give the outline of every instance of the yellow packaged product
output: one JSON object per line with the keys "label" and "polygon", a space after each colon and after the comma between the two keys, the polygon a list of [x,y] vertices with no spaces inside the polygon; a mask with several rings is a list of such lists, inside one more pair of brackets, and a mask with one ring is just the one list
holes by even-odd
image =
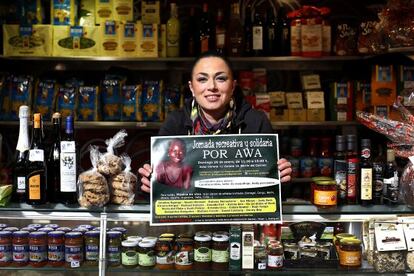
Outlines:
{"label": "yellow packaged product", "polygon": [[99,87],[91,86],[81,86],[77,95],[76,107],[76,119],[79,121],[96,121],[100,120],[100,111],[99,98],[100,96],[99,91]]}
{"label": "yellow packaged product", "polygon": [[79,24],[81,26],[95,26],[95,0],[80,0],[80,5]]}
{"label": "yellow packaged product", "polygon": [[27,26],[11,25],[3,24],[3,30],[4,38],[3,42],[4,56],[50,56],[52,53],[52,47],[51,43],[52,39],[52,27],[49,25],[37,25]]}
{"label": "yellow packaged product", "polygon": [[114,2],[114,20],[126,22],[127,21],[133,21],[133,0],[113,0]]}
{"label": "yellow packaged product", "polygon": [[104,23],[108,20],[113,20],[114,18],[113,5],[113,0],[95,0],[95,24],[100,25]]}
{"label": "yellow packaged product", "polygon": [[158,57],[167,57],[166,44],[167,46],[166,29],[166,24],[161,24],[159,26],[158,49]]}
{"label": "yellow packaged product", "polygon": [[77,4],[77,0],[52,0],[51,3],[51,24],[54,25],[74,25],[78,23],[77,20],[77,12],[78,8]]}
{"label": "yellow packaged product", "polygon": [[53,26],[53,56],[94,56],[98,55],[99,41],[100,43],[99,36],[98,27],[83,26]]}
{"label": "yellow packaged product", "polygon": [[141,19],[143,24],[160,24],[160,1],[145,1],[145,0],[141,2],[141,15],[142,19]]}
{"label": "yellow packaged product", "polygon": [[121,38],[120,45],[120,55],[126,57],[137,57],[138,53],[138,45],[137,28],[136,24],[132,23],[126,23],[122,24],[121,22],[120,27]]}
{"label": "yellow packaged product", "polygon": [[158,57],[158,31],[157,24],[142,24],[142,22],[138,21],[137,26],[138,32],[138,57]]}
{"label": "yellow packaged product", "polygon": [[119,24],[115,21],[110,20],[112,21],[107,21],[99,26],[101,39],[99,47],[99,56],[119,56],[120,52],[120,43],[121,39],[120,38],[120,28]]}

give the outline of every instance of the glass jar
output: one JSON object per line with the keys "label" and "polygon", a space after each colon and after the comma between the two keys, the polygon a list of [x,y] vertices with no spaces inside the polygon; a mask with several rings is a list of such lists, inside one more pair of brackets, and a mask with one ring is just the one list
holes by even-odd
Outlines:
{"label": "glass jar", "polygon": [[13,265],[18,266],[25,266],[28,264],[29,260],[29,232],[25,231],[15,231],[12,235],[13,239],[12,240],[12,249]]}
{"label": "glass jar", "polygon": [[361,241],[357,239],[349,238],[343,238],[345,239],[341,239],[340,243],[339,262],[341,267],[346,268],[357,268],[361,267],[361,255],[362,257]]}
{"label": "glass jar", "polygon": [[73,230],[71,228],[67,227],[60,227],[55,230],[57,231],[62,231],[66,233],[70,232]]}
{"label": "glass jar", "polygon": [[213,233],[213,239],[212,237],[213,242],[212,247],[212,264],[211,266],[212,270],[219,270],[224,271],[228,270],[229,258],[229,237],[227,232],[225,232],[222,234]]}
{"label": "glass jar", "polygon": [[37,231],[36,228],[28,227],[24,227],[19,230],[21,231],[28,231],[29,233]]}
{"label": "glass jar", "polygon": [[0,228],[1,230],[0,231],[7,227],[8,227],[8,225],[3,223],[0,223]]}
{"label": "glass jar", "polygon": [[334,180],[323,180],[325,181],[320,181],[312,182],[311,187],[311,200],[314,205],[319,208],[325,209],[332,208],[336,208],[337,202],[337,190],[336,181]]}
{"label": "glass jar", "polygon": [[176,240],[175,247],[175,269],[178,270],[189,270],[193,269],[194,256],[194,252],[193,239],[191,238],[179,238]]}
{"label": "glass jar", "polygon": [[85,249],[85,265],[92,266],[98,266],[99,258],[100,233],[101,232],[95,231],[90,231],[85,233],[84,237]]}
{"label": "glass jar", "polygon": [[15,227],[7,227],[2,230],[4,231],[9,231],[13,233],[14,232],[19,231],[19,228]]}
{"label": "glass jar", "polygon": [[38,229],[42,227],[44,227],[40,224],[30,224],[26,226],[29,227],[30,227]]}
{"label": "glass jar", "polygon": [[12,262],[12,232],[8,231],[0,231],[0,267],[2,267],[9,266]]}
{"label": "glass jar", "polygon": [[59,226],[58,224],[46,224],[45,227],[54,229],[54,230],[60,227]]}
{"label": "glass jar", "polygon": [[115,266],[119,266],[121,263],[121,239],[122,233],[118,231],[110,231],[108,232],[107,233],[107,256],[108,266],[115,267]]}
{"label": "glass jar", "polygon": [[284,243],[284,259],[289,260],[297,260],[299,255],[299,248],[297,244],[295,243]]}
{"label": "glass jar", "polygon": [[57,267],[62,266],[65,264],[65,242],[64,238],[65,232],[61,231],[52,231],[48,233],[48,264],[51,266]]}
{"label": "glass jar", "polygon": [[268,258],[265,246],[255,246],[254,249],[254,268],[258,270],[266,270],[267,266]]}
{"label": "glass jar", "polygon": [[212,257],[211,246],[211,242],[212,238],[208,235],[204,235],[203,233],[199,233],[195,235],[194,240],[195,241],[194,246],[194,269],[197,270],[209,270],[211,265]]}
{"label": "glass jar", "polygon": [[171,238],[159,238],[155,245],[156,261],[156,267],[161,270],[170,270],[174,269],[174,260],[173,243],[173,239]]}
{"label": "glass jar", "polygon": [[157,237],[151,236],[145,236],[147,237],[143,237],[142,240],[143,241],[147,241],[155,244],[158,239]]}
{"label": "glass jar", "polygon": [[49,227],[40,227],[42,228],[38,228],[37,231],[39,231],[43,232],[48,233],[52,231],[54,231],[54,229]]}
{"label": "glass jar", "polygon": [[283,267],[283,248],[280,242],[276,241],[269,243],[267,250],[268,250],[268,254],[267,265],[268,269],[279,269]]}
{"label": "glass jar", "polygon": [[123,267],[126,268],[133,268],[137,267],[138,263],[138,254],[137,249],[138,243],[137,241],[129,240],[124,240],[126,241],[122,241],[122,251],[121,262]]}
{"label": "glass jar", "polygon": [[168,238],[175,239],[175,234],[171,233],[164,233],[160,235],[159,238]]}
{"label": "glass jar", "polygon": [[155,245],[156,244],[150,241],[141,241],[138,246],[138,265],[143,269],[153,269],[156,263],[156,258],[154,250]]}
{"label": "glass jar", "polygon": [[348,238],[352,238],[356,239],[356,236],[352,234],[346,233],[341,233],[337,234],[334,238],[334,244],[336,248],[336,250],[338,253],[339,255],[340,251],[340,243],[341,239]]}
{"label": "glass jar", "polygon": [[133,241],[137,242],[137,245],[141,240],[142,242],[142,237],[138,236],[127,236],[127,240]]}
{"label": "glass jar", "polygon": [[47,263],[47,233],[45,232],[38,231],[34,232],[29,233],[29,263],[34,267],[42,267],[46,265]]}
{"label": "glass jar", "polygon": [[110,230],[111,231],[117,231],[122,233],[122,237],[121,235],[122,240],[126,240],[127,236],[127,229],[123,227],[115,227]]}
{"label": "glass jar", "polygon": [[83,236],[81,232],[69,232],[65,234],[65,266],[69,268],[77,268],[81,266],[84,259],[84,249]]}

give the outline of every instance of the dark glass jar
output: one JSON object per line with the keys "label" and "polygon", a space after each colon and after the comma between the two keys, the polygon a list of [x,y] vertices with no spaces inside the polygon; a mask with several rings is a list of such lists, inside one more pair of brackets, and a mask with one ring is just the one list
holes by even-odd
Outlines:
{"label": "dark glass jar", "polygon": [[2,267],[9,266],[12,262],[12,232],[8,231],[0,231],[0,267]]}
{"label": "dark glass jar", "polygon": [[171,238],[159,238],[156,243],[155,245],[156,263],[156,268],[162,270],[170,270],[174,269],[174,258],[173,243],[173,239]]}
{"label": "dark glass jar", "polygon": [[65,264],[65,240],[64,238],[65,232],[61,231],[52,231],[48,233],[48,264],[51,266],[57,267],[62,266]]}
{"label": "dark glass jar", "polygon": [[13,239],[12,240],[12,249],[13,265],[16,266],[25,266],[28,264],[29,260],[29,232],[25,231],[15,231],[12,235]]}
{"label": "dark glass jar", "polygon": [[121,263],[121,241],[122,233],[118,231],[111,231],[107,232],[107,259],[108,265],[112,267],[119,266]]}
{"label": "dark glass jar", "polygon": [[194,257],[194,250],[193,239],[191,238],[179,238],[176,240],[175,247],[175,269],[178,270],[191,270],[193,269]]}
{"label": "dark glass jar", "polygon": [[47,233],[45,232],[38,231],[34,232],[29,233],[29,262],[31,266],[36,267],[42,267],[46,265],[47,263],[47,256],[48,252],[47,249]]}
{"label": "dark glass jar", "polygon": [[335,208],[336,208],[337,202],[337,190],[336,181],[334,180],[321,180],[323,181],[318,181],[312,182],[311,187],[311,198],[312,202],[316,207],[324,209]]}
{"label": "dark glass jar", "polygon": [[85,265],[92,266],[98,266],[99,258],[100,233],[101,232],[95,231],[90,231],[85,233],[84,237],[85,249]]}
{"label": "dark glass jar", "polygon": [[206,235],[203,233],[199,233],[195,235],[194,240],[194,269],[197,270],[209,270],[211,265],[212,256],[211,247],[211,241],[212,239],[210,235]]}
{"label": "dark glass jar", "polygon": [[121,262],[123,267],[126,268],[133,268],[137,267],[138,263],[138,251],[137,253],[138,247],[138,242],[131,240],[124,240],[126,241],[122,241],[122,251]]}
{"label": "dark glass jar", "polygon": [[274,241],[270,243],[269,244],[267,249],[268,253],[268,260],[267,265],[268,269],[279,269],[283,267],[283,257],[284,259],[283,252],[283,248],[279,241]]}
{"label": "dark glass jar", "polygon": [[351,238],[343,238],[345,239],[341,239],[340,244],[339,260],[341,268],[360,268],[361,266],[362,255],[361,242],[360,240]]}
{"label": "dark glass jar", "polygon": [[228,270],[229,258],[229,236],[227,235],[217,234],[213,234],[213,239],[212,237],[213,242],[212,247],[212,264],[211,266],[212,270],[217,270],[224,271]]}
{"label": "dark glass jar", "polygon": [[65,266],[69,268],[77,268],[81,266],[83,262],[84,258],[84,247],[83,236],[81,232],[69,232],[65,234]]}
{"label": "dark glass jar", "polygon": [[138,265],[139,265],[141,269],[153,269],[156,263],[156,258],[154,250],[156,244],[150,241],[141,241],[138,246]]}

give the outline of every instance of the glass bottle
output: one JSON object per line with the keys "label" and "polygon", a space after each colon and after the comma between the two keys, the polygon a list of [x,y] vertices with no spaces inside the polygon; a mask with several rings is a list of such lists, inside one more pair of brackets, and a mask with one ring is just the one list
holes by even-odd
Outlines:
{"label": "glass bottle", "polygon": [[269,12],[267,17],[266,24],[265,43],[264,42],[265,54],[268,56],[273,56],[276,54],[277,48],[276,50],[277,39],[276,35],[277,29],[277,24],[275,16],[273,12]]}
{"label": "glass bottle", "polygon": [[18,202],[25,202],[26,184],[26,175],[27,155],[30,147],[29,142],[28,129],[29,107],[25,105],[19,106],[19,120],[20,120],[18,141],[16,148],[16,154],[15,161],[13,169],[13,201]]}
{"label": "glass bottle", "polygon": [[256,56],[263,56],[264,50],[263,40],[264,36],[263,31],[263,20],[261,15],[258,11],[257,13],[256,11],[252,28],[252,45],[253,55]]}
{"label": "glass bottle", "polygon": [[224,20],[223,9],[219,8],[217,12],[216,26],[215,30],[216,44],[216,49],[217,53],[222,54],[224,53],[226,41],[226,29],[224,25]]}
{"label": "glass bottle", "polygon": [[361,139],[361,154],[359,174],[359,179],[360,201],[361,205],[365,206],[369,205],[373,203],[373,167],[371,157],[371,143],[370,139]]}
{"label": "glass bottle", "polygon": [[180,40],[180,22],[177,17],[177,8],[176,3],[172,3],[170,4],[171,10],[171,15],[167,22],[167,26],[166,27],[167,31],[166,36],[167,34],[167,57],[178,57],[180,48],[179,44]]}
{"label": "glass bottle", "polygon": [[357,155],[357,143],[355,135],[347,135],[347,152],[346,156],[347,170],[347,204],[357,204],[357,194],[358,194],[357,190],[358,178],[358,165],[359,161]]}
{"label": "glass bottle", "polygon": [[243,27],[240,20],[240,7],[238,3],[233,3],[231,6],[231,12],[229,24],[227,34],[228,34],[226,37],[228,41],[227,44],[227,52],[229,56],[241,56],[243,51]]}
{"label": "glass bottle", "polygon": [[[190,10],[190,14],[188,24],[188,44],[187,51],[186,55],[191,56],[195,56],[196,54],[196,48],[198,49],[198,47],[196,47],[197,36],[197,23],[195,15],[195,8],[191,6]],[[184,41],[185,45],[186,41]]]}
{"label": "glass bottle", "polygon": [[277,29],[278,33],[277,35],[278,45],[278,50],[277,48],[278,55],[283,56],[290,56],[290,24],[286,15],[285,9],[284,8],[280,8],[279,12],[278,21],[278,25]]}
{"label": "glass bottle", "polygon": [[245,36],[244,45],[244,56],[251,56],[252,54],[252,44],[253,40],[252,33],[251,6],[247,6],[245,10],[245,14],[244,31]]}
{"label": "glass bottle", "polygon": [[336,138],[336,150],[334,154],[334,174],[335,180],[337,184],[338,196],[338,205],[345,204],[347,199],[347,166],[346,159],[345,140],[345,136],[337,135]]}
{"label": "glass bottle", "polygon": [[202,53],[210,50],[211,48],[212,33],[211,24],[209,17],[208,10],[208,4],[204,2],[203,7],[203,12],[201,16],[200,22],[199,35],[200,49],[200,53]]}
{"label": "glass bottle", "polygon": [[53,132],[54,140],[49,153],[47,165],[48,167],[48,178],[47,176],[48,184],[48,198],[50,202],[58,202],[58,195],[60,184],[60,153],[61,131],[61,114],[57,112],[52,115]]}
{"label": "glass bottle", "polygon": [[387,163],[385,168],[384,177],[384,191],[383,195],[384,203],[388,205],[396,205],[398,202],[399,184],[399,180],[397,166],[395,162],[395,154],[393,149],[387,149]]}
{"label": "glass bottle", "polygon": [[34,119],[33,132],[30,150],[29,151],[29,156],[27,164],[26,192],[26,203],[32,205],[37,205],[46,203],[47,177],[47,171],[46,160],[44,152],[44,146],[42,137],[41,118],[41,113],[34,113]]}
{"label": "glass bottle", "polygon": [[383,199],[384,181],[385,162],[383,154],[383,148],[380,144],[378,147],[378,154],[374,161],[373,162],[373,190],[374,188],[373,195],[373,204],[379,205],[382,204]]}

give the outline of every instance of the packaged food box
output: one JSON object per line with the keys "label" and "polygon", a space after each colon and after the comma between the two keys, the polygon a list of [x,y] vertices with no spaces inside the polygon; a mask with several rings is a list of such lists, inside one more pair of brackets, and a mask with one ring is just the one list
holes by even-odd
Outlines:
{"label": "packaged food box", "polygon": [[167,43],[166,34],[166,24],[161,24],[160,26],[159,24],[159,28],[158,47],[158,57],[162,57],[163,58],[167,57],[166,47]]}
{"label": "packaged food box", "polygon": [[27,25],[40,24],[44,23],[44,12],[41,0],[33,0],[31,1],[21,1],[23,2],[21,6],[22,10],[20,13],[22,14],[23,18],[20,23],[24,25]]}
{"label": "packaged food box", "polygon": [[96,14],[95,7],[95,0],[81,0],[80,3],[79,23],[80,26],[95,26],[95,12]]}
{"label": "packaged food box", "polygon": [[37,25],[27,26],[11,25],[3,24],[3,30],[4,38],[3,42],[4,56],[50,56],[52,53],[52,45],[51,43],[53,35],[52,26],[48,25]]}
{"label": "packaged food box", "polygon": [[160,1],[142,1],[141,3],[142,23],[145,24],[160,24]]}
{"label": "packaged food box", "polygon": [[74,25],[78,23],[77,20],[77,12],[78,8],[77,4],[77,0],[52,0],[51,3],[51,19],[52,25]]}
{"label": "packaged food box", "polygon": [[108,20],[113,20],[114,18],[113,5],[113,0],[96,0],[95,3],[95,20],[96,20],[95,24],[99,25],[103,23]]}
{"label": "packaged food box", "polygon": [[138,32],[138,56],[141,57],[158,57],[158,29],[157,24],[142,24],[142,22],[138,21],[137,26]]}
{"label": "packaged food box", "polygon": [[98,31],[98,27],[84,26],[53,26],[53,56],[94,56],[98,55],[99,42],[100,42]]}
{"label": "packaged food box", "polygon": [[121,35],[119,24],[115,21],[110,20],[112,21],[106,21],[102,24],[100,26],[100,33],[101,39],[99,45],[99,56],[119,56],[120,52],[120,33]]}
{"label": "packaged food box", "polygon": [[120,56],[127,57],[137,57],[138,53],[138,45],[137,28],[136,24],[132,23],[121,23],[120,26],[120,32],[121,36],[120,43]]}
{"label": "packaged food box", "polygon": [[125,22],[134,20],[133,19],[133,0],[113,0],[114,2],[114,20],[119,21]]}

